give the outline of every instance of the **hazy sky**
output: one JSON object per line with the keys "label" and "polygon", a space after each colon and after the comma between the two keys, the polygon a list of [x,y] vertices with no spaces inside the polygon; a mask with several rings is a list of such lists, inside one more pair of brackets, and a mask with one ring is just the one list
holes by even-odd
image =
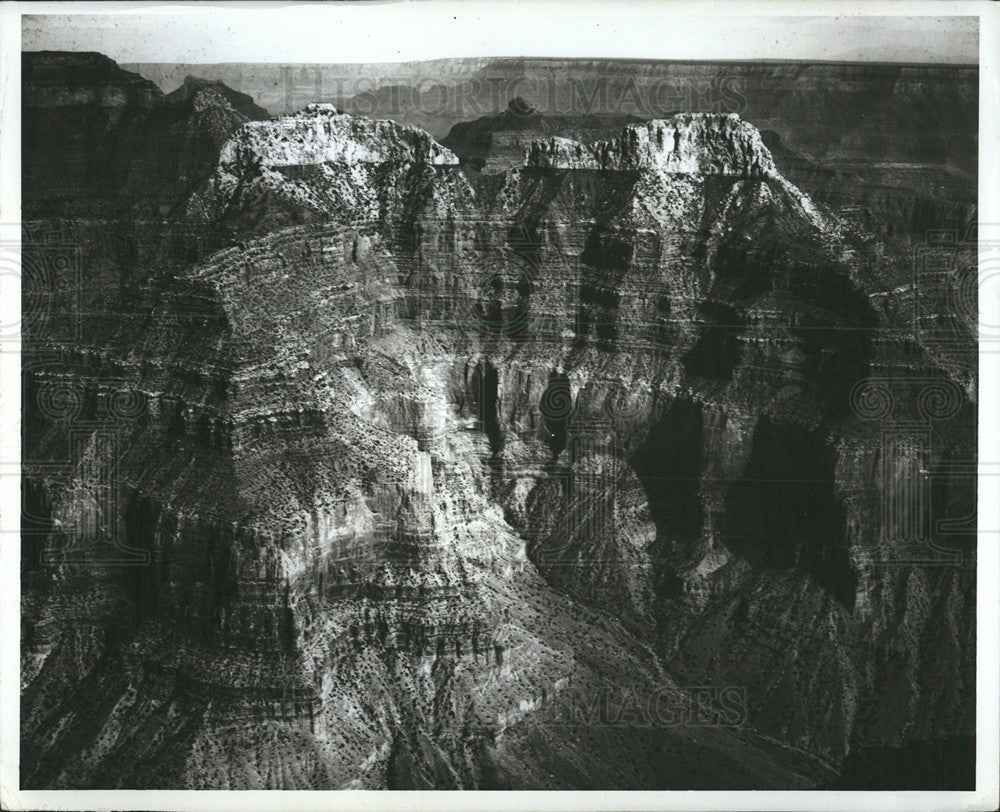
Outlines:
{"label": "hazy sky", "polygon": [[[430,2],[239,7],[190,6],[179,14],[177,6],[120,9],[110,14],[36,15],[33,6],[24,6],[22,50],[86,50],[102,52],[119,62],[310,62],[314,63],[383,62],[466,56],[574,56],[682,59],[793,59],[978,63],[978,21],[977,17],[883,16],[747,16],[744,4],[727,5],[632,2],[612,4],[578,0],[574,3],[476,3],[458,4]],[[705,9],[740,9],[741,16],[705,16]],[[881,9],[917,8],[927,14],[928,5],[890,4]],[[830,6],[802,4],[797,7],[822,11]],[[942,2],[935,9],[956,8]],[[790,6],[769,6],[772,11]]]}

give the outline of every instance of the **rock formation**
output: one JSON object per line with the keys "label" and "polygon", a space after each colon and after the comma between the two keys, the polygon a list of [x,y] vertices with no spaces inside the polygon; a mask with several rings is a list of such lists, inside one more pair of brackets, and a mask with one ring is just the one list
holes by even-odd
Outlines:
{"label": "rock formation", "polygon": [[[791,149],[816,160],[945,164],[974,174],[977,161],[978,65],[772,61],[700,61],[577,59],[523,57],[486,57],[383,64],[220,64],[197,66],[203,74],[253,95],[267,110],[292,114],[312,102],[327,101],[349,112],[415,124],[444,139],[455,125],[502,114],[515,96],[544,116],[637,116],[643,119],[665,118],[679,112],[737,112],[761,128],[775,131]],[[164,89],[176,87],[193,68],[184,65],[147,63],[123,66],[148,78]]]}
{"label": "rock formation", "polygon": [[547,115],[534,108],[524,98],[516,97],[510,101],[506,110],[496,116],[484,116],[474,121],[457,123],[441,142],[454,150],[468,170],[500,173],[523,165],[524,151],[536,142],[548,139],[569,140],[581,143],[588,143],[618,135],[625,125],[643,121],[632,114]]}
{"label": "rock formation", "polygon": [[[269,109],[290,114],[315,101],[329,101],[348,112],[415,125],[433,133],[471,169],[497,173],[520,166],[523,150],[533,141],[558,136],[585,143],[616,137],[624,125],[686,112],[738,113],[759,128],[783,175],[811,197],[847,218],[865,217],[859,228],[886,238],[914,238],[920,245],[929,230],[966,232],[973,223],[977,191],[978,67],[974,65],[771,62],[680,62],[637,60],[575,60],[532,58],[476,58],[390,64],[340,65],[204,65],[199,70],[253,95]],[[191,68],[181,65],[146,64],[129,67],[166,89],[176,87]]]}
{"label": "rock formation", "polygon": [[[689,114],[625,126],[617,138],[589,145],[554,136],[529,146],[521,166],[493,175],[467,176],[454,153],[413,126],[346,115],[323,103],[269,122],[225,88],[194,82],[168,97],[97,56],[27,55],[26,121],[66,123],[36,149],[25,136],[29,250],[74,244],[77,258],[26,286],[21,786],[217,788],[805,788],[834,780],[849,753],[974,733],[975,539],[962,511],[975,504],[975,481],[947,475],[975,457],[975,340],[965,322],[963,276],[942,273],[923,298],[898,293],[911,270],[880,242],[816,203],[781,176],[757,129],[734,115]],[[161,160],[150,161],[144,125],[165,119]],[[121,150],[113,184],[102,173],[109,144]]]}

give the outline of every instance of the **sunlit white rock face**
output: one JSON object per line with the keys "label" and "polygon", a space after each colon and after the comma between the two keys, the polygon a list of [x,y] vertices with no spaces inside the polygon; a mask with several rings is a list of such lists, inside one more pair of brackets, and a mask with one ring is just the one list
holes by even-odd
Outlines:
{"label": "sunlit white rock face", "polygon": [[759,176],[775,172],[773,159],[756,128],[740,119],[737,114],[681,114],[666,120],[657,120],[627,126],[619,138],[585,146],[564,138],[556,137],[533,144],[526,152],[526,165],[542,168],[625,170],[655,170],[668,173],[689,174]]}
{"label": "sunlit white rock face", "polygon": [[222,167],[240,162],[252,162],[264,168],[338,163],[351,165],[393,162],[457,165],[459,160],[452,152],[439,144],[424,131],[388,120],[373,120],[357,116],[339,114],[333,105],[310,105],[302,112],[273,121],[248,124],[224,147],[219,157]]}
{"label": "sunlit white rock face", "polygon": [[[217,168],[185,203],[188,217],[215,222],[227,212],[233,216],[262,209],[260,197],[265,195],[283,203],[272,208],[284,223],[309,218],[346,223],[387,221],[399,216],[412,203],[432,207],[439,217],[449,214],[451,196],[442,182],[432,182],[436,170],[458,167],[458,157],[421,130],[386,120],[375,120],[338,113],[331,104],[315,104],[296,114],[269,121],[250,122],[238,129],[220,151]],[[258,224],[257,233],[275,230],[278,223],[270,221]],[[452,182],[469,190],[460,172],[452,177]]]}
{"label": "sunlit white rock face", "polygon": [[555,136],[548,139],[540,139],[533,142],[525,151],[525,166],[536,168],[571,169],[600,169],[601,166],[591,147],[568,138]]}

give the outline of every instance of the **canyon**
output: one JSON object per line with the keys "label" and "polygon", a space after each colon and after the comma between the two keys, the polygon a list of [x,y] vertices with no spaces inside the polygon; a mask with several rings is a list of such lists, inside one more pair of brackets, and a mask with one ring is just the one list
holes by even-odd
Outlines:
{"label": "canyon", "polygon": [[[796,106],[777,104],[758,120],[732,111],[681,111],[671,116],[550,114],[517,97],[483,117],[450,123],[440,142],[414,122],[368,117],[317,98],[278,118],[209,71],[169,92],[98,54],[30,53],[23,55],[24,231],[21,785],[28,787],[238,789],[427,788],[806,789],[865,775],[863,754],[908,748],[965,753],[975,731],[975,477],[977,408],[976,266],[966,238],[975,219],[975,126],[966,119],[971,69],[870,69],[892,88],[878,114],[837,132],[799,120],[831,102],[832,77],[797,86]],[[930,228],[955,235],[930,253],[923,242]],[[844,67],[838,80],[850,88],[858,66]],[[946,782],[966,782],[967,757]]]}

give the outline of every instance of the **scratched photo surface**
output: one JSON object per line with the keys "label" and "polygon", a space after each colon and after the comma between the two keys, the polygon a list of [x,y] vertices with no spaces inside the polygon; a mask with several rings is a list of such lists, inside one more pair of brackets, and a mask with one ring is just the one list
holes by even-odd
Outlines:
{"label": "scratched photo surface", "polygon": [[40,789],[971,789],[974,784],[976,681],[977,378],[979,337],[977,263],[978,64],[969,61],[679,60],[482,56],[402,63],[202,62],[129,62],[90,49],[26,48],[22,55],[22,260],[21,787]]}

